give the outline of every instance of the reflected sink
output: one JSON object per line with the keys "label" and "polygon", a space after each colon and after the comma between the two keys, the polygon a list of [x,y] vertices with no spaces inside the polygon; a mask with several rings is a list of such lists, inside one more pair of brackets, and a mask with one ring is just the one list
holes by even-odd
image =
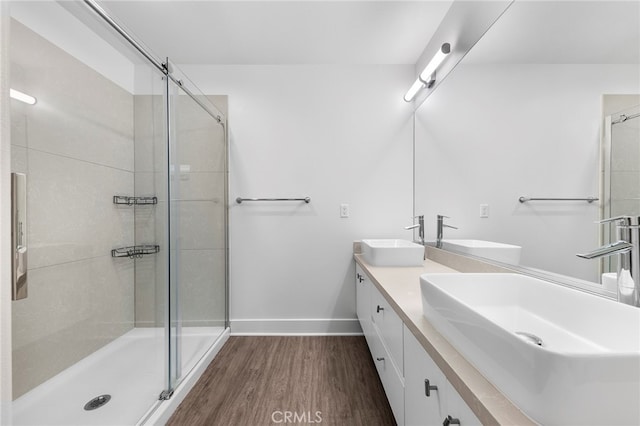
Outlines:
{"label": "reflected sink", "polygon": [[521,247],[519,246],[480,240],[464,239],[442,239],[442,248],[446,250],[454,251],[493,260],[500,262],[516,265],[520,263]]}
{"label": "reflected sink", "polygon": [[367,263],[376,266],[422,266],[424,261],[424,246],[406,240],[396,239],[363,239],[361,246],[363,255]]}
{"label": "reflected sink", "polygon": [[421,280],[423,314],[451,344],[508,398],[536,422],[546,425],[639,425],[640,419],[640,309],[534,278],[516,274],[423,274]]}

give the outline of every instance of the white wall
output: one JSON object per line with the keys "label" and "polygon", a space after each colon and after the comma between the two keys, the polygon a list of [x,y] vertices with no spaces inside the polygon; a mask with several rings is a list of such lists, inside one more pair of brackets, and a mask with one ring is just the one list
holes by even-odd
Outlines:
{"label": "white wall", "polygon": [[[412,207],[412,138],[411,107],[401,99],[413,76],[413,66],[180,66],[206,94],[229,94],[230,152],[230,312],[233,332],[359,332],[355,316],[355,289],[353,281],[352,241],[369,237],[412,237],[402,227],[411,223]],[[233,200],[237,197],[311,197],[311,204],[293,202],[236,204]],[[340,203],[349,203],[351,218],[339,218]]]}
{"label": "white wall", "polygon": [[[435,218],[438,213],[451,216],[449,223],[460,227],[458,231],[445,229],[445,237],[486,239],[524,246],[521,264],[591,280],[597,280],[597,262],[577,258],[574,254],[596,248],[598,244],[598,203],[574,202],[534,202],[522,204],[517,201],[520,196],[547,197],[575,197],[598,196],[599,153],[603,94],[639,92],[638,65],[501,65],[460,65],[417,112],[416,137],[416,212],[427,216],[427,237],[435,240]],[[490,218],[479,219],[480,203],[490,204]]]}

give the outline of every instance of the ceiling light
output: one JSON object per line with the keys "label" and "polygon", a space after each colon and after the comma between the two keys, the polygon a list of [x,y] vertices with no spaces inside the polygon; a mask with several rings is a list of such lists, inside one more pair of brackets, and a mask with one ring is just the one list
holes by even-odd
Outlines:
{"label": "ceiling light", "polygon": [[19,101],[26,103],[30,105],[35,105],[37,101],[37,99],[36,98],[19,91],[12,89],[10,89],[10,97]]}
{"label": "ceiling light", "polygon": [[417,80],[413,84],[404,97],[404,101],[410,102],[423,87],[431,87],[435,81],[435,73],[437,69],[451,51],[451,47],[449,43],[444,43],[420,74]]}

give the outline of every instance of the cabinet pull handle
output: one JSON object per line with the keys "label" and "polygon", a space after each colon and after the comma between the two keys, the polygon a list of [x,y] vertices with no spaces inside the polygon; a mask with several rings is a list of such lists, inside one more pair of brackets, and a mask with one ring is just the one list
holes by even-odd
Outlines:
{"label": "cabinet pull handle", "polygon": [[382,307],[379,305],[377,305],[377,309],[376,312],[379,313],[384,310],[384,307]]}
{"label": "cabinet pull handle", "polygon": [[447,426],[455,424],[459,425],[461,424],[459,419],[455,418],[452,418],[451,415],[448,415],[447,418],[445,418],[443,422],[443,426]]}
{"label": "cabinet pull handle", "polygon": [[364,280],[364,276],[360,275],[362,274],[357,273],[357,278],[358,282],[362,283]]}
{"label": "cabinet pull handle", "polygon": [[426,397],[430,397],[431,395],[431,391],[437,391],[438,389],[438,387],[430,384],[430,380],[429,379],[425,379],[424,381],[425,385],[425,393]]}
{"label": "cabinet pull handle", "polygon": [[376,360],[379,361],[383,361],[386,359],[383,357],[377,357]]}

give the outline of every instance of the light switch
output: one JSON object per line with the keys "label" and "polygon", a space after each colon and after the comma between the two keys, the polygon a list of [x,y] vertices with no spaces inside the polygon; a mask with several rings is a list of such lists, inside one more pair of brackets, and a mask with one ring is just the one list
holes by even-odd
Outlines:
{"label": "light switch", "polygon": [[480,204],[480,218],[488,218],[489,216],[489,205],[487,204]]}

